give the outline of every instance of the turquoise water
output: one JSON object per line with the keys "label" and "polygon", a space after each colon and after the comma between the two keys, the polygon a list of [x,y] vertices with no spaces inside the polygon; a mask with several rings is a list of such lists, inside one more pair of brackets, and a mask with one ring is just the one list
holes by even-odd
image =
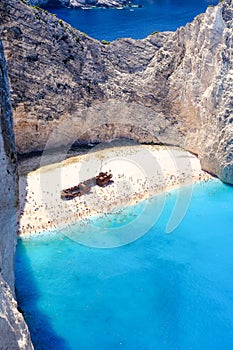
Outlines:
{"label": "turquoise water", "polygon": [[97,39],[101,40],[105,39],[110,41],[118,38],[127,37],[131,37],[135,39],[143,38],[155,31],[160,31],[175,30],[179,27],[193,20],[194,17],[200,13],[205,11],[208,5],[216,5],[219,0],[135,0],[133,3],[142,4],[143,8],[127,9],[120,10],[114,9],[100,9],[84,10],[68,8],[48,7],[44,7],[59,16],[58,17],[69,23],[73,26],[80,30]]}
{"label": "turquoise water", "polygon": [[[19,240],[15,261],[17,294],[20,306],[24,311],[36,349],[87,350],[108,350],[113,349],[136,350],[233,350],[233,188],[214,180],[208,183],[202,183],[194,186],[192,200],[186,215],[181,223],[173,233],[165,235],[165,228],[177,197],[177,190],[166,196],[166,202],[159,220],[145,235],[130,244],[110,249],[97,249],[78,244],[67,231],[67,236],[60,233],[50,239],[45,237],[25,241]],[[122,211],[118,218],[113,216],[108,218],[108,229],[119,227],[119,222],[127,225],[126,212]],[[140,216],[141,204],[130,210],[129,222],[133,220],[133,212]],[[97,220],[96,228],[105,223]]]}

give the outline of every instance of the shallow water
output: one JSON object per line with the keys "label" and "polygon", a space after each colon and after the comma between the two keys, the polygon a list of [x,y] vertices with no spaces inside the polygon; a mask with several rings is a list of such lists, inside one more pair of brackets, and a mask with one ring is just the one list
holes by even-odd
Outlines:
{"label": "shallow water", "polygon": [[[15,261],[17,294],[20,306],[24,311],[36,349],[68,349],[72,350],[117,349],[133,350],[137,349],[158,350],[201,350],[205,349],[218,350],[232,350],[233,338],[233,262],[232,258],[233,246],[233,188],[216,180],[194,186],[191,204],[182,222],[172,234],[165,234],[166,225],[179,192],[174,191],[166,197],[166,202],[159,220],[144,236],[129,244],[114,249],[100,249],[87,247],[76,242],[74,232],[57,233],[57,236],[25,240],[19,240]],[[141,216],[142,203],[115,216],[109,216],[107,224],[100,218],[93,221],[97,228],[108,227],[110,231],[126,224],[126,235],[131,228],[127,224],[134,221],[133,214]]]}
{"label": "shallow water", "polygon": [[83,10],[79,9],[46,7],[50,12],[57,14],[58,17],[69,23],[76,28],[99,40],[106,40],[111,41],[118,38],[127,37],[131,37],[135,39],[143,38],[155,31],[172,31],[185,24],[192,21],[194,17],[200,13],[205,11],[208,5],[216,5],[219,0],[138,0],[133,2],[142,4],[143,8],[128,8],[120,10],[114,9],[101,9]]}

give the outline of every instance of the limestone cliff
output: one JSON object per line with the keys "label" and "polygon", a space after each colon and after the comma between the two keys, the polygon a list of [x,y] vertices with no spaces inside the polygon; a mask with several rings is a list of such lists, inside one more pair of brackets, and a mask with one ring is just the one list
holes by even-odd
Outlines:
{"label": "limestone cliff", "polygon": [[173,32],[156,33],[142,40],[122,39],[109,43],[101,43],[81,33],[55,17],[42,11],[32,8],[17,0],[0,0],[0,16],[2,23],[1,35],[4,43],[11,85],[17,149],[21,153],[44,149],[45,145],[53,147],[71,143],[75,141],[84,142],[100,141],[115,137],[127,137],[143,142],[159,142],[181,146],[197,154],[204,168],[229,183],[233,183],[232,83],[233,62],[232,58],[233,36],[232,22],[233,4],[232,0],[226,0],[215,7],[208,7],[207,12],[196,17],[193,22]]}
{"label": "limestone cliff", "polygon": [[27,3],[33,6],[37,5],[41,6],[42,5],[64,6],[68,7],[83,8],[83,9],[95,7],[108,8],[121,8],[125,6],[132,6],[131,1],[125,0],[27,0]]}
{"label": "limestone cliff", "polygon": [[16,156],[13,132],[13,127],[11,107],[5,60],[3,56],[3,48],[0,40],[0,98],[1,102],[0,123],[0,210],[0,286],[0,349],[3,350],[9,349],[13,350],[20,349],[32,349],[28,330],[22,315],[17,309],[17,304],[13,297],[14,291],[14,254],[16,242],[16,212],[18,196],[17,187],[17,179]]}

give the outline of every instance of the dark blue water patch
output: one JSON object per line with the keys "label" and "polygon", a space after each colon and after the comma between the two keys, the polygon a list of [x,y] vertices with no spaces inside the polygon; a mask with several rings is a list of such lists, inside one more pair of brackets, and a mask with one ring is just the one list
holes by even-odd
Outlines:
{"label": "dark blue water patch", "polygon": [[111,41],[118,38],[129,37],[136,39],[140,39],[145,37],[155,31],[173,31],[191,21],[198,14],[205,11],[208,5],[216,5],[218,0],[143,0],[139,3],[144,7],[140,8],[110,9],[97,9],[86,10],[71,8],[67,8],[49,7],[48,10],[54,13],[60,18],[67,22],[76,28],[99,40],[106,40]]}
{"label": "dark blue water patch", "polygon": [[183,350],[201,350],[205,349],[218,350],[232,350],[233,338],[233,264],[232,260],[233,246],[233,188],[222,184],[218,180],[208,183],[203,183],[194,187],[191,204],[182,222],[172,234],[165,234],[165,228],[175,202],[178,192],[174,191],[167,198],[165,207],[159,220],[143,237],[130,244],[112,249],[97,249],[84,246],[59,233],[56,238],[33,239],[26,241],[20,240],[17,248],[16,261],[16,284],[19,303],[24,312],[31,331],[35,349],[105,350],[114,349],[135,350],[135,343],[137,349],[158,350],[178,349]]}

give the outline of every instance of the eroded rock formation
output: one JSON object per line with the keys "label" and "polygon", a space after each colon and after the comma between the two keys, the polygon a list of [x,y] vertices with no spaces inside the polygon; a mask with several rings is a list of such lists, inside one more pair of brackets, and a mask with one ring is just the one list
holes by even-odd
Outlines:
{"label": "eroded rock formation", "polygon": [[0,0],[0,16],[2,20],[2,30],[1,35],[4,43],[11,85],[17,148],[20,153],[28,152],[70,143],[75,141],[84,142],[102,141],[113,137],[126,137],[142,142],[159,142],[180,146],[197,154],[204,169],[218,176],[225,182],[233,184],[233,170],[232,89],[233,5],[232,0],[226,0],[215,7],[208,7],[207,12],[196,17],[193,22],[173,32],[156,33],[142,40],[123,39],[103,44],[81,33],[55,17],[42,11],[32,8],[17,0]]}
{"label": "eroded rock formation", "polygon": [[83,9],[95,7],[108,8],[121,8],[125,6],[130,6],[132,5],[130,1],[126,0],[27,0],[28,4],[35,6],[35,5],[39,5],[63,6],[79,8],[83,8]]}
{"label": "eroded rock formation", "polygon": [[30,340],[29,332],[22,315],[17,308],[17,304],[14,298],[14,256],[16,241],[17,202],[18,201],[17,180],[16,154],[14,141],[12,116],[6,67],[3,52],[3,48],[0,40],[0,98],[1,102],[0,123],[0,214],[0,303],[0,350],[12,349],[10,350],[23,349],[28,350],[33,349]]}

